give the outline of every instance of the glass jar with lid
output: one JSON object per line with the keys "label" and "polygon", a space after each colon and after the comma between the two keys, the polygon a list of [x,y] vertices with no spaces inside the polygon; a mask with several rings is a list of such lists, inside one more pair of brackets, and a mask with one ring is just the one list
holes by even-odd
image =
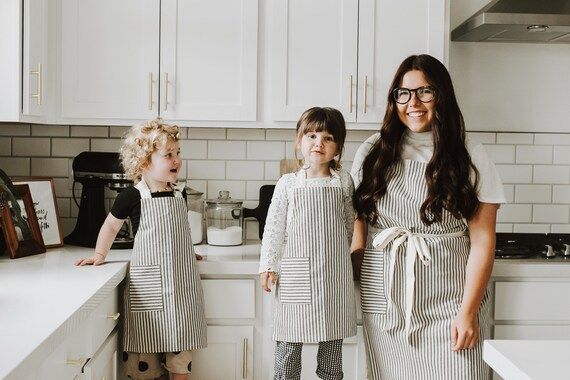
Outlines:
{"label": "glass jar with lid", "polygon": [[186,186],[186,197],[188,212],[188,221],[190,225],[192,244],[200,244],[203,239],[204,201],[202,194],[204,193]]}
{"label": "glass jar with lid", "polygon": [[241,245],[243,242],[243,201],[239,200],[235,200],[230,197],[229,191],[221,190],[218,198],[206,200],[206,221],[207,241],[209,245],[224,246],[230,246]]}

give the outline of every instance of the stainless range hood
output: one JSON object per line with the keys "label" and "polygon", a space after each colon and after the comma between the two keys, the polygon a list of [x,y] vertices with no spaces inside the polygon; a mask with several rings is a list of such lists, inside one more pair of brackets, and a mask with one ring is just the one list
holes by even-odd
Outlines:
{"label": "stainless range hood", "polygon": [[501,42],[525,42],[548,43],[570,43],[570,0],[494,0],[451,32],[451,41],[478,41]]}

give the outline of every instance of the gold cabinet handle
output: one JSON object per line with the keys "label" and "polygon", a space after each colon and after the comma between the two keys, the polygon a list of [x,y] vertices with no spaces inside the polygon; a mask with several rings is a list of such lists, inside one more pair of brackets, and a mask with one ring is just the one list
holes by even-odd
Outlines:
{"label": "gold cabinet handle", "polygon": [[37,104],[37,105],[41,105],[42,101],[42,64],[38,62],[37,70],[30,70],[30,75],[37,75],[37,93],[31,95],[31,98],[36,98]]}
{"label": "gold cabinet handle", "polygon": [[121,314],[117,312],[117,313],[111,315],[107,315],[108,320],[109,319],[113,319],[115,321],[119,319],[120,315]]}
{"label": "gold cabinet handle", "polygon": [[153,73],[151,72],[149,72],[148,83],[148,110],[152,110],[153,104]]}
{"label": "gold cabinet handle", "polygon": [[168,82],[169,84],[168,77],[168,73],[164,73],[164,111],[166,111],[168,106]]}
{"label": "gold cabinet handle", "polygon": [[242,378],[245,379],[247,378],[248,369],[247,364],[247,356],[248,340],[249,339],[245,338],[243,340],[243,353],[242,372]]}
{"label": "gold cabinet handle", "polygon": [[365,75],[364,78],[364,114],[366,114],[367,110],[367,75]]}
{"label": "gold cabinet handle", "polygon": [[353,105],[353,95],[352,91],[353,83],[353,77],[351,74],[349,77],[349,113],[352,113]]}
{"label": "gold cabinet handle", "polygon": [[67,359],[66,362],[67,365],[77,366],[82,367],[87,361],[87,359],[83,358],[79,358],[77,359]]}

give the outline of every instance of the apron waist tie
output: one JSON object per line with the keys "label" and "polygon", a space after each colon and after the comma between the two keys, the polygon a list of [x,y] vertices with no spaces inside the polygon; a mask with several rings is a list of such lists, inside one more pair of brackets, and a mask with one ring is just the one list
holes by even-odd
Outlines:
{"label": "apron waist tie", "polygon": [[405,332],[409,338],[414,299],[414,292],[415,278],[414,267],[417,256],[424,265],[428,266],[431,260],[431,254],[424,238],[457,237],[465,236],[465,231],[443,234],[431,234],[413,233],[409,229],[402,227],[390,227],[379,232],[374,238],[372,243],[375,249],[380,250],[384,250],[387,245],[393,242],[389,255],[389,276],[387,290],[387,299],[388,307],[392,307],[392,287],[394,276],[396,258],[396,254],[400,245],[407,241],[408,242],[405,253]]}

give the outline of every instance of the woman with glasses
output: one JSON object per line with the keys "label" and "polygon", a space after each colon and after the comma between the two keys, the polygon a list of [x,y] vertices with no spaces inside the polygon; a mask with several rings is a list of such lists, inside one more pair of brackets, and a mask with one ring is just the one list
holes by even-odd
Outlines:
{"label": "woman with glasses", "polygon": [[505,200],[501,181],[483,146],[466,139],[464,121],[457,102],[449,73],[443,64],[429,55],[409,56],[398,68],[389,91],[387,108],[380,132],[368,139],[357,152],[352,171],[357,189],[354,196],[355,208],[358,214],[353,245],[353,262],[358,270],[361,264],[361,298],[369,371],[372,379],[482,379],[488,377],[488,370],[482,359],[482,341],[488,332],[488,297],[486,291],[494,260],[496,210]]}

